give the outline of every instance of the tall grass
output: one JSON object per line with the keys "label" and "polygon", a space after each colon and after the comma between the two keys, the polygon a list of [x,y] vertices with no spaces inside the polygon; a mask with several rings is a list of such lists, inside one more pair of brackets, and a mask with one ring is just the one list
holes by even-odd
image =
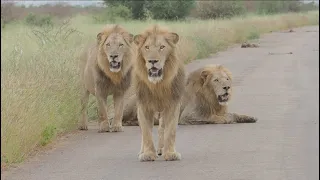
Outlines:
{"label": "tall grass", "polygon": [[[79,98],[78,59],[79,53],[84,46],[90,42],[95,41],[96,34],[100,31],[105,24],[98,24],[89,16],[79,16],[71,20],[70,25],[63,28],[61,24],[56,24],[51,28],[29,26],[22,22],[9,23],[2,31],[1,41],[1,162],[10,164],[20,162],[39,146],[46,145],[60,133],[75,129],[79,117],[80,103]],[[206,57],[210,54],[226,49],[230,44],[243,42],[249,39],[258,38],[261,34],[276,30],[280,30],[307,25],[314,25],[319,24],[319,14],[317,10],[312,12],[284,14],[269,16],[259,16],[253,15],[225,20],[210,20],[200,21],[194,20],[177,22],[153,21],[133,21],[120,23],[134,34],[141,32],[146,26],[156,23],[168,26],[180,35],[179,51],[182,59],[187,63],[194,59]]]}

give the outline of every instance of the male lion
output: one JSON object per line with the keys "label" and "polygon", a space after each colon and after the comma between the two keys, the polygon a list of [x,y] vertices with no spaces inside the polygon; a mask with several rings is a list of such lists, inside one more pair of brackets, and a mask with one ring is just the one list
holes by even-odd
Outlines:
{"label": "male lion", "polygon": [[218,124],[241,123],[253,123],[257,121],[255,117],[244,115],[239,115],[235,113],[228,113],[228,103],[231,97],[232,91],[232,75],[230,71],[221,65],[208,65],[204,67],[194,71],[189,74],[186,85],[186,92],[183,99],[179,124]]}
{"label": "male lion", "polygon": [[[83,85],[83,94],[81,100],[82,107],[81,112],[81,118],[79,122],[79,130],[87,130],[87,106],[90,93],[91,94],[96,96],[98,104],[99,120],[99,132],[109,132],[107,131],[118,132],[123,131],[122,123],[123,113],[123,101],[124,94],[129,87],[131,79],[132,61],[131,59],[133,54],[131,46],[133,41],[133,35],[129,33],[119,25],[113,25],[107,27],[101,32],[97,34],[97,43],[92,45],[85,50],[80,58],[81,62],[80,68],[81,70],[81,78]],[[113,95],[115,111],[115,116],[110,128],[107,112],[107,104],[106,100],[108,95]]]}
{"label": "male lion", "polygon": [[[184,83],[185,75],[183,63],[178,58],[176,52],[176,45],[179,40],[178,34],[169,31],[156,25],[154,25],[143,33],[135,36],[134,41],[138,48],[136,61],[133,66],[133,80],[132,80],[137,99],[137,116],[140,126],[142,134],[142,138],[141,149],[139,153],[139,161],[154,161],[157,157],[157,152],[159,155],[164,154],[164,159],[172,161],[181,159],[181,155],[175,149],[176,127],[178,123],[182,93],[184,89]],[[155,114],[160,114],[160,123],[158,131],[159,137],[158,151],[155,150],[152,135],[152,130],[154,123],[154,118]]]}
{"label": "male lion", "polygon": [[[235,113],[228,113],[228,102],[230,101],[232,90],[232,76],[231,72],[221,65],[208,65],[194,71],[189,74],[185,87],[186,91],[183,96],[180,114],[179,125],[195,124],[193,125],[202,124],[216,124],[239,123],[253,123],[258,120],[254,117],[243,115],[239,115]],[[124,112],[123,121],[124,125],[134,126],[138,125],[136,107],[136,97],[132,95],[129,99]],[[155,124],[158,124],[156,116],[155,118]]]}

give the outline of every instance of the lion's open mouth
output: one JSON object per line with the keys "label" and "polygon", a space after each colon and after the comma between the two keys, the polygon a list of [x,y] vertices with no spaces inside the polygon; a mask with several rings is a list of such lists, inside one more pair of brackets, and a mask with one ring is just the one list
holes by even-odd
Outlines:
{"label": "lion's open mouth", "polygon": [[112,61],[110,63],[110,68],[113,69],[119,69],[121,65],[121,63],[120,62]]}
{"label": "lion's open mouth", "polygon": [[149,77],[160,77],[162,74],[162,69],[163,68],[159,69],[155,67],[153,67],[149,69],[148,72]]}
{"label": "lion's open mouth", "polygon": [[229,95],[230,94],[226,93],[222,95],[219,95],[218,97],[218,101],[221,102],[227,102],[229,99]]}

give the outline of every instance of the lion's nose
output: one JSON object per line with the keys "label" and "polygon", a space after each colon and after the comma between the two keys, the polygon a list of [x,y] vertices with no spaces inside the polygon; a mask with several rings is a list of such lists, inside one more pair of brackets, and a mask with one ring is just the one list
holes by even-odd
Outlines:
{"label": "lion's nose", "polygon": [[223,89],[228,90],[230,89],[230,86],[227,86],[223,87]]}
{"label": "lion's nose", "polygon": [[118,57],[118,55],[110,55],[110,58],[114,60],[114,59]]}
{"label": "lion's nose", "polygon": [[149,60],[147,61],[153,65],[159,61],[157,60]]}

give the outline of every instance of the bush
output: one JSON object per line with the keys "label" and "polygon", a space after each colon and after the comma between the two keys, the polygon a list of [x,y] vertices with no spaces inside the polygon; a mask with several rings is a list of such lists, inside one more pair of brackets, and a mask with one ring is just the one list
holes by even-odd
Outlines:
{"label": "bush", "polygon": [[154,19],[162,19],[169,20],[182,19],[189,15],[190,11],[194,6],[196,1],[192,0],[174,0],[176,1],[168,0],[163,0],[161,1],[147,1],[146,6],[145,8],[149,10],[152,14]]}
{"label": "bush", "polygon": [[302,4],[301,3],[301,8],[300,6],[301,11],[308,11],[315,10],[319,10],[319,5],[318,5],[313,1],[308,3]]}
{"label": "bush", "polygon": [[246,10],[245,9],[244,3],[241,1],[199,1],[197,5],[196,14],[196,16],[202,19],[206,19],[227,18],[231,18],[231,17],[240,15],[245,14]]}
{"label": "bush", "polygon": [[258,13],[263,14],[273,14],[278,13],[293,12],[297,12],[301,11],[302,3],[298,0],[294,0],[292,1],[259,1],[257,7],[258,5]]}
{"label": "bush", "polygon": [[150,16],[150,13],[156,19],[164,19],[168,20],[179,19],[185,18],[187,16],[194,5],[195,0],[174,0],[176,1],[168,0],[161,0],[163,1],[155,0],[136,1],[130,0],[121,0],[117,1],[109,0],[104,0],[105,4],[107,4],[109,8],[110,7],[124,6],[131,10],[133,19],[144,19],[148,18],[145,16]]}
{"label": "bush", "polygon": [[13,17],[12,14],[12,8],[14,7],[13,3],[2,3],[1,1],[1,25],[3,29],[5,25],[6,24],[15,19],[14,15]]}
{"label": "bush", "polygon": [[28,25],[43,26],[52,26],[53,24],[52,17],[49,15],[42,16],[36,15],[32,13],[28,14],[28,15],[25,20]]}
{"label": "bush", "polygon": [[123,5],[116,5],[118,6],[114,6],[107,9],[107,16],[111,19],[120,18],[126,20],[127,20],[131,19],[132,15],[131,10],[127,7]]}
{"label": "bush", "polygon": [[123,5],[118,5],[114,6],[111,6],[107,8],[105,12],[100,13],[93,17],[97,23],[105,23],[109,21],[113,23],[113,22],[123,20],[128,20],[132,18],[132,14],[130,9],[127,7]]}

